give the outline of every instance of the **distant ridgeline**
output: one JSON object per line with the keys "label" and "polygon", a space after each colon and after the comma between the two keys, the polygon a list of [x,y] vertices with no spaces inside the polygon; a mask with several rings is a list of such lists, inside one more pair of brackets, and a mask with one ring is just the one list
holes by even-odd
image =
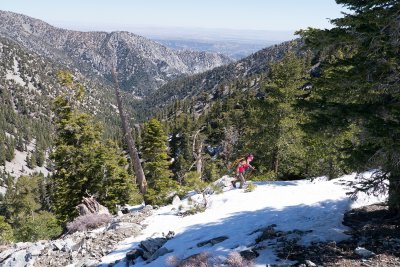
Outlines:
{"label": "distant ridgeline", "polygon": [[179,51],[168,48],[158,43],[137,35],[127,32],[81,32],[62,29],[54,27],[42,21],[26,16],[10,12],[0,11],[0,35],[16,41],[28,49],[62,64],[72,69],[76,69],[90,77],[96,77],[100,76],[111,81],[111,66],[114,65],[119,73],[120,84],[121,88],[139,97],[145,96],[167,82],[183,75],[189,75],[201,72],[232,62],[230,58],[216,53],[185,51]]}

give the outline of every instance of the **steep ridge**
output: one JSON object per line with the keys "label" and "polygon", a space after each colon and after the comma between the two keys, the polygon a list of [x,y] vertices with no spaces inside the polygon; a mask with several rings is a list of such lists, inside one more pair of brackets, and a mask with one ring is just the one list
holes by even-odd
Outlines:
{"label": "steep ridge", "polygon": [[[108,84],[100,77],[93,79],[89,78],[77,70],[69,69],[44,57],[27,50],[16,43],[6,38],[0,37],[0,193],[5,191],[1,189],[4,181],[2,175],[6,173],[16,177],[23,174],[28,174],[35,170],[44,173],[43,169],[28,169],[26,157],[39,150],[44,153],[51,148],[52,128],[51,122],[52,118],[51,108],[53,99],[67,90],[58,83],[57,72],[60,70],[69,70],[73,75],[85,88],[85,96],[81,104],[81,109],[93,115],[97,121],[103,122],[106,137],[114,137],[119,134],[120,128],[119,118],[115,104],[115,99],[112,86]],[[137,117],[132,108],[138,100],[131,97],[127,97],[128,93],[122,92],[126,105],[126,110],[130,116]],[[3,154],[10,153],[8,157]]]}
{"label": "steep ridge", "polygon": [[66,30],[54,27],[40,20],[23,15],[5,11],[0,11],[0,36],[7,37],[22,45],[30,50],[59,62],[71,68],[76,68],[82,72],[90,74],[100,75],[110,79],[111,67],[113,63],[118,70],[121,87],[140,96],[146,95],[167,82],[183,75],[189,75],[202,72],[232,62],[230,58],[216,53],[181,51],[176,51],[143,37],[127,32],[83,32]]}
{"label": "steep ridge", "polygon": [[254,76],[259,75],[267,74],[271,63],[278,61],[288,52],[292,51],[299,55],[307,52],[301,50],[303,43],[300,38],[295,40],[286,42],[263,49],[239,61],[223,66],[195,75],[174,80],[166,84],[149,96],[146,100],[146,106],[161,106],[166,105],[176,99],[183,99],[200,95],[202,93],[214,94],[218,87],[233,83],[234,82],[240,80],[248,79]]}

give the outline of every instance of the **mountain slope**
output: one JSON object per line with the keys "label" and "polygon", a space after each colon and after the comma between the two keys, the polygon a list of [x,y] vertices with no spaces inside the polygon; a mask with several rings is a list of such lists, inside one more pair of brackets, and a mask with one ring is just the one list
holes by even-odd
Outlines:
{"label": "mountain slope", "polygon": [[[8,173],[12,176],[17,177],[22,174],[27,174],[33,171],[27,167],[27,156],[39,152],[44,153],[50,149],[51,145],[52,127],[51,123],[52,117],[51,107],[53,98],[67,92],[66,88],[60,86],[57,76],[58,70],[66,70],[65,66],[54,62],[46,58],[27,50],[9,39],[0,37],[0,160],[0,186],[3,186],[2,176],[3,172]],[[120,127],[119,118],[115,104],[115,100],[113,88],[102,77],[90,78],[76,70],[69,70],[74,76],[85,88],[85,96],[81,104],[81,109],[90,114],[103,123],[107,137],[114,137],[120,133]],[[135,114],[131,108],[137,101],[123,93],[127,105],[127,111],[131,116]],[[46,173],[43,169],[34,169],[41,172]]]}
{"label": "mountain slope", "polygon": [[166,105],[176,99],[184,99],[190,97],[197,96],[204,92],[212,96],[219,87],[231,84],[238,81],[248,79],[258,75],[265,75],[268,73],[270,64],[280,60],[289,50],[299,55],[307,53],[301,50],[303,44],[302,40],[298,39],[292,41],[286,42],[263,49],[239,61],[223,66],[218,67],[208,71],[188,77],[184,77],[171,81],[149,96],[146,100],[147,106],[158,106]]}
{"label": "mountain slope", "polygon": [[214,53],[181,51],[176,51],[137,35],[127,32],[82,32],[66,30],[54,27],[42,21],[26,16],[10,12],[0,11],[0,35],[7,37],[35,52],[50,58],[72,68],[76,68],[85,73],[101,75],[110,79],[111,67],[113,63],[118,69],[121,88],[139,95],[145,95],[171,80],[183,75],[188,75],[202,72],[224,64],[230,63],[231,59],[225,56]]}

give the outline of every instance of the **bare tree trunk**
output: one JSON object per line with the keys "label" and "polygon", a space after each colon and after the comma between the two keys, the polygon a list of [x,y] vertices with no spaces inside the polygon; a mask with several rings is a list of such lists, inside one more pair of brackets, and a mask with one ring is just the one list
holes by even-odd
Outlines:
{"label": "bare tree trunk", "polygon": [[400,218],[400,172],[398,171],[394,171],[390,174],[389,181],[389,199],[388,197],[389,210],[392,215],[398,218]]}
{"label": "bare tree trunk", "polygon": [[112,73],[115,83],[115,93],[117,101],[118,108],[122,124],[123,131],[126,142],[127,142],[129,155],[135,172],[136,177],[135,181],[139,187],[140,192],[144,195],[147,190],[147,183],[137,150],[136,148],[134,139],[132,138],[131,131],[126,115],[123,109],[119,90],[119,86],[116,71],[114,67],[112,67]]}
{"label": "bare tree trunk", "polygon": [[233,128],[232,126],[227,126],[229,127],[224,127],[224,139],[222,142],[223,152],[224,158],[225,156],[224,162],[225,166],[229,166],[230,161],[234,151],[234,148],[238,142],[239,138],[239,136],[238,131]]}
{"label": "bare tree trunk", "polygon": [[192,153],[195,160],[196,172],[201,175],[200,176],[201,178],[202,168],[202,153],[203,143],[200,139],[200,137],[198,141],[197,139],[198,136],[203,129],[204,127],[201,128],[201,129],[196,132],[193,138]]}
{"label": "bare tree trunk", "polygon": [[276,176],[278,175],[279,167],[279,153],[277,148],[274,153],[273,162],[273,166],[274,172]]}

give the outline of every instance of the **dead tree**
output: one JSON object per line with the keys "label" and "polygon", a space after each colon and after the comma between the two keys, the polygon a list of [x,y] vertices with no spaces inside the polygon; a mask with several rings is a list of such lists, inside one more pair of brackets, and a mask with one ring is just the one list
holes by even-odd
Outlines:
{"label": "dead tree", "polygon": [[80,216],[82,216],[90,214],[106,214],[110,215],[109,210],[105,207],[98,203],[94,197],[92,196],[88,197],[83,197],[82,202],[82,203],[75,207],[78,211]]}
{"label": "dead tree", "polygon": [[202,153],[203,147],[203,141],[199,136],[200,132],[204,129],[204,125],[202,128],[197,131],[196,132],[193,137],[192,152],[193,157],[195,161],[190,168],[190,169],[194,166],[196,166],[196,171],[200,176],[200,178],[202,173],[203,159]]}
{"label": "dead tree", "polygon": [[135,181],[137,184],[142,195],[146,194],[147,189],[147,182],[144,173],[136,147],[135,142],[133,138],[131,133],[131,129],[128,122],[127,117],[123,109],[122,104],[116,70],[113,65],[112,69],[112,73],[115,83],[115,94],[117,101],[118,108],[123,130],[125,141],[127,142],[129,155],[133,166],[136,177]]}

